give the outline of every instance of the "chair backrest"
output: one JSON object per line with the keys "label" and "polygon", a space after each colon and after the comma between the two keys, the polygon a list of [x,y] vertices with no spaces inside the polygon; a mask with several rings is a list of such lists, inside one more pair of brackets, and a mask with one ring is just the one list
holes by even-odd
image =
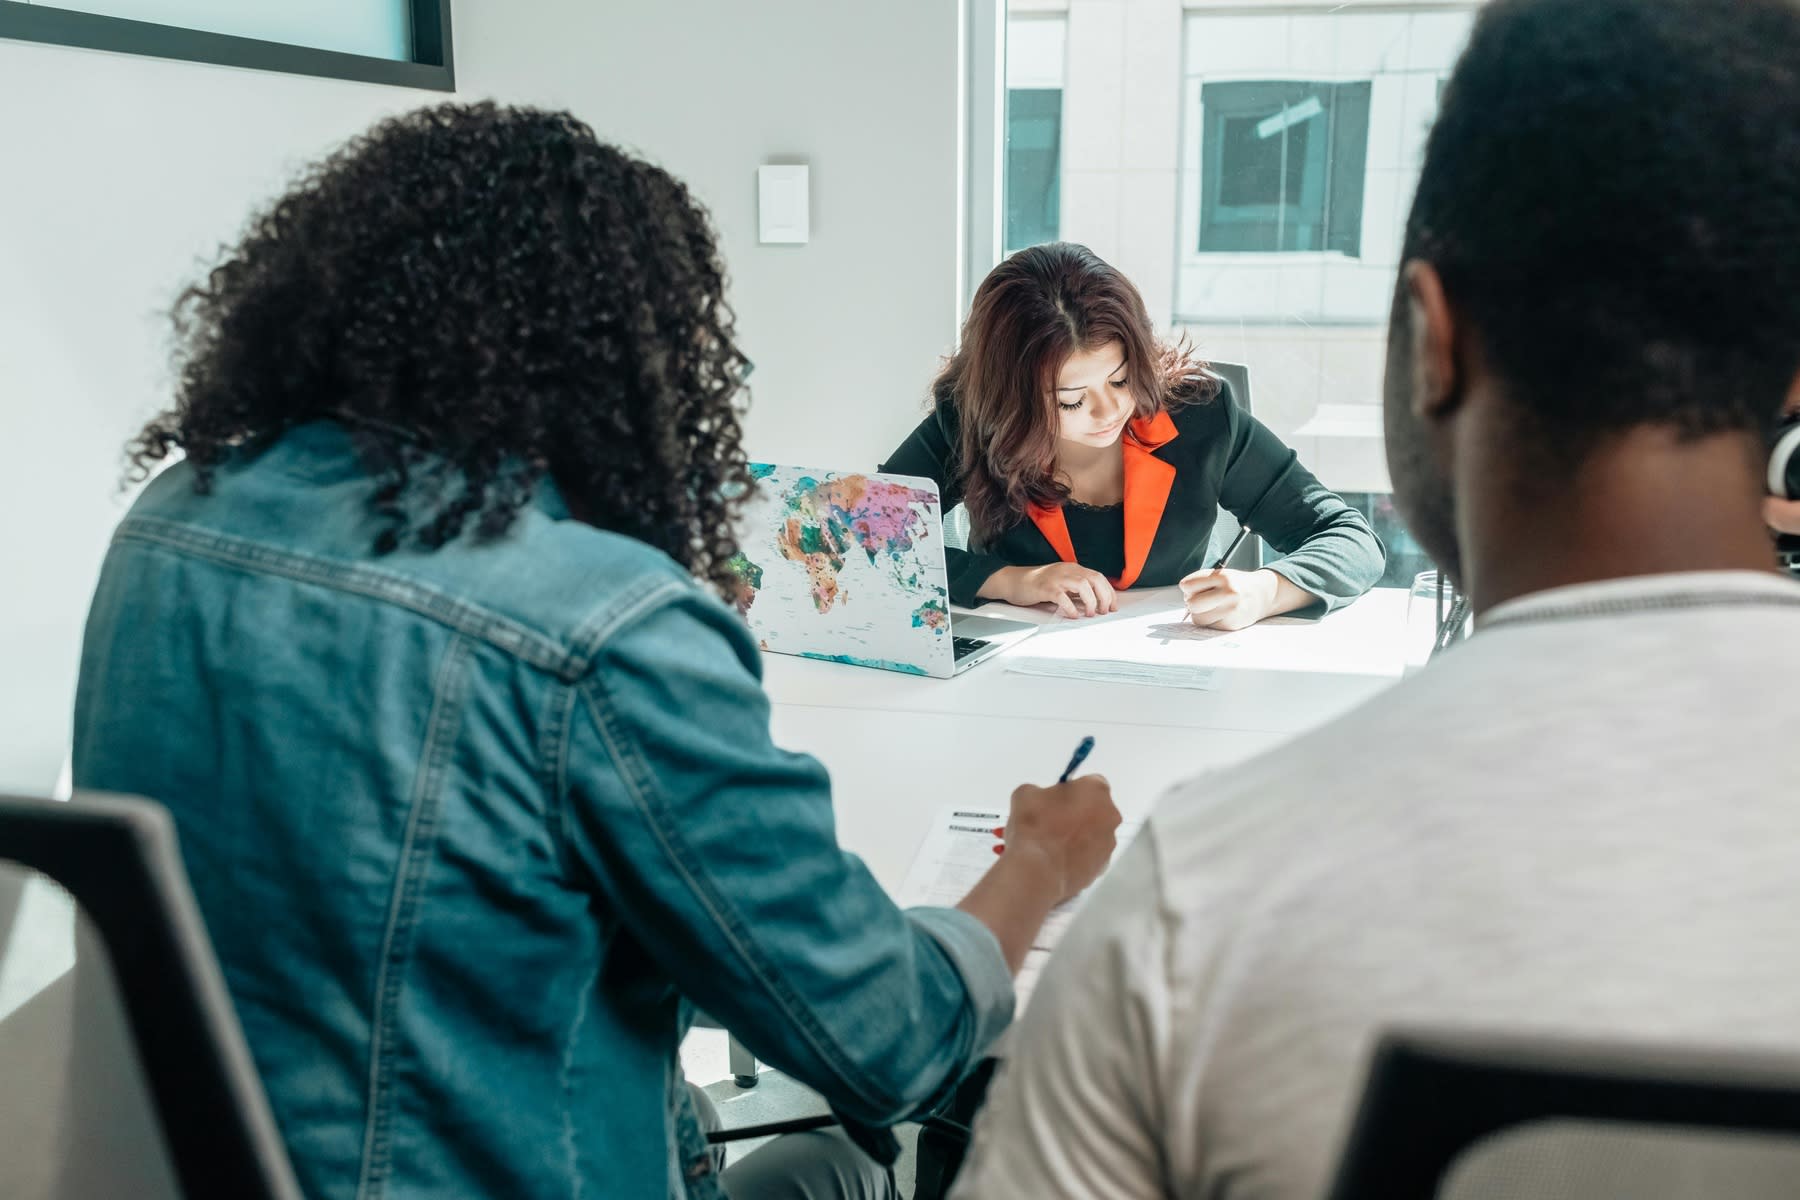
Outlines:
{"label": "chair backrest", "polygon": [[[1209,370],[1228,384],[1234,398],[1246,414],[1253,413],[1249,372],[1246,365],[1211,361],[1207,365]],[[1209,566],[1229,545],[1241,529],[1240,523],[1233,514],[1221,507],[1217,517],[1207,556]],[[1264,560],[1264,544],[1261,538],[1253,534],[1227,559],[1226,567],[1248,571],[1260,568]]]}
{"label": "chair backrest", "polygon": [[1636,1200],[1768,1200],[1800,1194],[1800,1058],[1426,1031],[1394,1031],[1383,1037],[1375,1052],[1362,1100],[1337,1170],[1329,1200],[1575,1200],[1579,1197],[1628,1196]]}
{"label": "chair backrest", "polygon": [[70,803],[0,796],[0,1080],[0,1195],[13,1200],[75,1200],[114,1195],[146,1200],[300,1200],[300,1194],[180,861],[172,822],[163,809],[143,800],[79,792]]}

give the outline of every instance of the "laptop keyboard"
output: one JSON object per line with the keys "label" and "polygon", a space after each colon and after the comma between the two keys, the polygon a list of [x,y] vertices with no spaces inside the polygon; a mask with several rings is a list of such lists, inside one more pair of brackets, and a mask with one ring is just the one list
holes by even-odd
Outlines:
{"label": "laptop keyboard", "polygon": [[954,659],[958,661],[990,644],[989,640],[977,638],[953,637],[953,647]]}

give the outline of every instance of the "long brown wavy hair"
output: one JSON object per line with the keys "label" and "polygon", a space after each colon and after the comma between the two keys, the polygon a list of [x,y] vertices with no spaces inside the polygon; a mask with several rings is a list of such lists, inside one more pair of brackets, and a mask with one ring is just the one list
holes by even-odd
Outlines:
{"label": "long brown wavy hair", "polygon": [[1056,446],[1060,424],[1054,393],[1055,378],[1069,355],[1117,342],[1123,345],[1128,382],[1138,419],[1214,398],[1221,386],[1184,342],[1165,343],[1157,338],[1140,294],[1131,281],[1084,246],[1057,242],[1018,251],[994,268],[978,288],[956,352],[931,385],[934,404],[953,406],[961,422],[957,461],[973,541],[983,545],[1024,515],[1030,506],[1060,507],[1070,490],[1056,478]]}

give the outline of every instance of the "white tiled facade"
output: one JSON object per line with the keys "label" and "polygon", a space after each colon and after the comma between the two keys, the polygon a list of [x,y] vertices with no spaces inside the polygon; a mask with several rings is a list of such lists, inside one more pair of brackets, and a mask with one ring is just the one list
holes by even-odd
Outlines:
{"label": "white tiled facade", "polygon": [[[1375,412],[1359,423],[1338,406],[1378,406],[1387,320],[1402,233],[1439,89],[1468,35],[1478,4],[1416,1],[1364,5],[1286,0],[1009,0],[1008,86],[1062,89],[1059,237],[1090,246],[1137,282],[1158,325],[1187,332],[1203,355],[1250,366],[1256,413],[1294,446],[1330,485],[1346,491],[1384,491],[1387,485]],[[1201,87],[1215,82],[1276,81],[1370,84],[1359,256],[1336,252],[1232,253],[1200,252]]]}

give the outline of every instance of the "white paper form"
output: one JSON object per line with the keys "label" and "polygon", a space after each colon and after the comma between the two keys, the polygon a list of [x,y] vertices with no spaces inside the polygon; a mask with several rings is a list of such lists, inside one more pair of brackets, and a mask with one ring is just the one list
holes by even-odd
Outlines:
{"label": "white paper form", "polygon": [[1002,659],[1012,673],[1204,690],[1217,688],[1219,668],[1230,666],[1242,642],[1238,635],[1197,627],[1187,620],[1185,609],[1175,608],[1138,614],[1124,613],[1114,617],[1075,621],[1042,629],[1018,652]]}
{"label": "white paper form", "polygon": [[[901,906],[955,907],[997,861],[996,847],[1002,847],[1006,813],[990,807],[949,805],[939,810],[898,894]],[[1089,893],[1084,892],[1052,910],[1038,934],[1015,981],[1016,1012],[1022,1012],[1040,973]],[[1141,829],[1142,820],[1123,822],[1118,830],[1114,860]]]}

